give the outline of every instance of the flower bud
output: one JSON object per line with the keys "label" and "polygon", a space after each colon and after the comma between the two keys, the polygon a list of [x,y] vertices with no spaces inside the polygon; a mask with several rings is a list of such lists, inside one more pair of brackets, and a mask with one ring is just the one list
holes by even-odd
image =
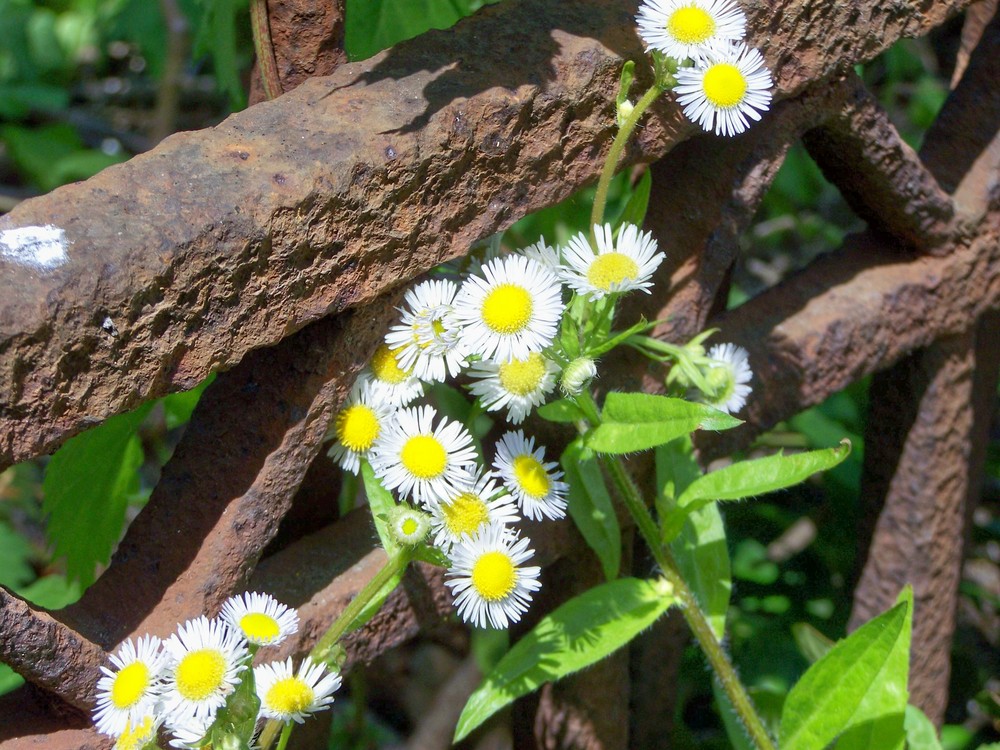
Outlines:
{"label": "flower bud", "polygon": [[588,386],[597,373],[596,364],[593,359],[586,357],[579,357],[568,364],[563,372],[560,384],[562,392],[568,396],[577,396]]}
{"label": "flower bud", "polygon": [[406,505],[399,505],[389,514],[389,529],[395,540],[402,546],[412,547],[422,542],[430,530],[430,516]]}

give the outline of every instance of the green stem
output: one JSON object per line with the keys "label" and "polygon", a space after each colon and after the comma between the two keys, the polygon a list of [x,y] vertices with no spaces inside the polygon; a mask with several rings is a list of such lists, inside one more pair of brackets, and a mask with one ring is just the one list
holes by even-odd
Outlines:
{"label": "green stem", "polygon": [[294,725],[293,721],[289,721],[284,723],[276,750],[286,750],[287,745]]}
{"label": "green stem", "polygon": [[[329,658],[333,648],[367,606],[393,577],[404,569],[412,559],[413,551],[409,548],[404,548],[394,557],[389,558],[386,563],[350,602],[320,639],[316,643],[308,655],[314,661],[329,664]],[[269,750],[281,726],[281,722],[269,720],[262,731],[258,743],[259,750]]]}
{"label": "green stem", "polygon": [[266,0],[252,0],[250,4],[251,30],[262,83],[267,100],[275,99],[284,92],[278,73],[270,30],[268,12]]}
{"label": "green stem", "polygon": [[638,489],[626,471],[620,457],[601,456],[601,462],[617,486],[643,537],[667,580],[672,584],[682,612],[718,679],[756,747],[760,750],[777,750],[771,738],[727,655],[716,637],[695,596],[684,580],[668,547],[661,542],[657,525],[644,502]]}
{"label": "green stem", "polygon": [[603,167],[598,184],[591,216],[590,226],[591,242],[596,243],[593,227],[603,223],[610,183],[617,169],[618,163],[628,141],[639,120],[648,107],[663,93],[663,90],[654,84],[641,98],[620,128],[613,142]]}

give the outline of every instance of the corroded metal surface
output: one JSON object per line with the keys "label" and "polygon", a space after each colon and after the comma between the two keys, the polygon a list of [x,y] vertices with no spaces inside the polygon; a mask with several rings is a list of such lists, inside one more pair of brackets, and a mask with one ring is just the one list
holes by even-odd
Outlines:
{"label": "corroded metal surface", "polygon": [[[24,203],[0,222],[2,229],[34,225],[62,227],[69,242],[67,261],[52,269],[0,260],[0,466],[51,450],[67,437],[146,398],[193,386],[212,370],[231,368],[250,349],[274,343],[312,320],[363,303],[535,209],[556,202],[596,175],[613,133],[612,105],[622,56],[641,57],[628,2],[521,0],[487,8],[452,31],[427,35],[363,63],[342,66],[330,77],[310,80],[286,95],[233,116],[214,129],[172,136],[154,150],[86,181]],[[750,28],[769,42],[764,51],[776,74],[780,98],[850,64],[873,57],[902,35],[922,34],[965,5],[964,0],[939,0],[908,9],[871,2],[870,6],[812,1],[749,5]],[[690,130],[666,101],[643,127],[628,160],[653,160]]]}

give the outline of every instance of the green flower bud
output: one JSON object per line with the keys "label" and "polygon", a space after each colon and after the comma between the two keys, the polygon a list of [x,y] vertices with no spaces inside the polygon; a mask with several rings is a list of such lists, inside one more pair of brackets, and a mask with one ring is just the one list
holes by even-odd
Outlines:
{"label": "green flower bud", "polygon": [[597,374],[596,364],[593,359],[586,357],[579,357],[568,364],[564,370],[561,378],[560,387],[563,393],[568,396],[576,396],[583,392]]}

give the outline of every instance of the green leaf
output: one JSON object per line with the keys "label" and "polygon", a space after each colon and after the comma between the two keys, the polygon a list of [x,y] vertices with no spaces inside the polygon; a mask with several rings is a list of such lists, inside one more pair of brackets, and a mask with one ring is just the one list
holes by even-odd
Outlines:
{"label": "green leaf", "polygon": [[[942,750],[942,746],[937,736],[937,732],[932,722],[919,708],[908,704],[905,709],[904,726],[908,750]],[[983,746],[978,750],[988,750],[989,746]]]}
{"label": "green leaf", "polygon": [[699,429],[722,430],[737,426],[741,421],[725,413],[705,405],[693,403],[679,398],[637,393],[609,393],[606,399],[602,415],[603,423],[588,434],[586,442],[587,446],[598,452],[620,454],[646,450],[665,443]]}
{"label": "green leaf", "polygon": [[779,454],[758,459],[738,462],[703,476],[690,484],[678,499],[677,510],[664,520],[663,530],[664,538],[669,540],[680,530],[684,515],[713,501],[738,500],[798,484],[817,472],[826,470],[842,462],[850,454],[850,443],[845,440],[838,447],[789,455]]}
{"label": "green leaf", "polygon": [[785,702],[781,720],[781,749],[786,750],[822,750],[846,729],[872,683],[883,669],[904,629],[909,616],[910,605],[904,602],[869,622],[840,642],[806,672],[790,692]]}
{"label": "green leaf", "polygon": [[677,499],[692,482],[701,477],[703,473],[694,455],[694,447],[690,435],[686,435],[670,442],[656,447],[654,451],[657,489],[656,508],[660,518],[666,517],[676,506]]}
{"label": "green leaf", "polygon": [[681,532],[670,544],[683,578],[694,593],[718,639],[723,640],[725,632],[725,625],[731,594],[731,565],[722,517],[716,504],[710,504],[688,516]]}
{"label": "green leaf", "polygon": [[385,489],[366,460],[361,460],[361,473],[366,494],[376,530],[381,544],[389,556],[393,557],[400,552],[400,548],[388,527],[388,518],[397,505],[391,492]]}
{"label": "green leaf", "polygon": [[792,635],[802,655],[812,664],[822,658],[833,647],[834,643],[817,629],[807,623],[798,622],[792,626]]}
{"label": "green leaf", "polygon": [[143,460],[143,450],[136,431],[153,405],[149,402],[132,412],[111,417],[99,426],[69,440],[51,459],[47,465],[43,484],[44,496],[43,510],[48,516],[47,533],[55,548],[55,556],[66,556],[67,578],[79,580],[85,588],[94,580],[96,564],[108,562],[113,547],[121,534],[129,495],[138,490],[138,470]]}
{"label": "green leaf", "polygon": [[82,594],[82,589],[79,583],[69,581],[65,576],[53,574],[39,578],[27,586],[20,589],[16,592],[26,600],[39,607],[52,610],[61,609],[77,601]]}
{"label": "green leaf", "polygon": [[24,680],[21,676],[14,672],[12,668],[0,662],[0,696],[12,691],[24,684]]}
{"label": "green leaf", "polygon": [[0,519],[0,584],[11,589],[17,589],[34,579],[35,572],[30,562],[32,554],[31,546],[24,537],[13,529],[4,521]]}
{"label": "green leaf", "polygon": [[162,399],[165,416],[165,422],[168,429],[174,429],[189,422],[192,414],[206,388],[214,381],[216,373],[212,373],[193,389],[168,395]]}
{"label": "green leaf", "polygon": [[470,14],[487,3],[485,0],[348,0],[345,14],[346,22],[345,45],[351,60],[364,59],[403,40],[416,36],[432,28],[442,29],[450,27],[462,17]]}
{"label": "green leaf", "polygon": [[596,662],[623,646],[658,619],[676,601],[662,583],[630,578],[622,578],[600,585],[567,602],[545,617],[505,655],[495,669],[469,699],[458,721],[454,742],[462,740],[494,713],[548,681],[554,681]]}
{"label": "green leaf", "polygon": [[641,227],[647,212],[651,190],[651,173],[648,168],[643,174],[628,200],[620,217],[617,226],[631,224]]}
{"label": "green leaf", "polygon": [[560,423],[575,423],[581,421],[586,421],[586,416],[576,403],[568,399],[560,399],[540,406],[536,411],[539,416],[549,421]]}
{"label": "green leaf", "polygon": [[620,107],[628,98],[629,93],[634,81],[634,75],[635,65],[634,61],[628,60],[624,63],[620,76],[619,87],[616,99],[616,105]]}
{"label": "green leaf", "polygon": [[568,499],[569,514],[586,541],[598,556],[606,579],[612,580],[618,577],[621,560],[621,533],[611,497],[607,490],[602,472],[591,451],[583,448],[582,441],[579,437],[571,443],[562,454],[561,461],[569,484]]}
{"label": "green leaf", "polygon": [[652,325],[642,317],[638,322],[624,331],[611,335],[598,345],[591,347],[587,351],[587,356],[593,358],[599,357],[623,343],[632,336],[649,329]]}
{"label": "green leaf", "polygon": [[882,750],[903,750],[905,737],[904,728],[904,715],[908,700],[908,679],[913,601],[912,587],[906,586],[896,602],[906,605],[906,615],[902,629],[884,665],[876,677],[869,685],[860,705],[851,717],[847,727],[836,743],[835,750],[868,750],[873,747]]}

